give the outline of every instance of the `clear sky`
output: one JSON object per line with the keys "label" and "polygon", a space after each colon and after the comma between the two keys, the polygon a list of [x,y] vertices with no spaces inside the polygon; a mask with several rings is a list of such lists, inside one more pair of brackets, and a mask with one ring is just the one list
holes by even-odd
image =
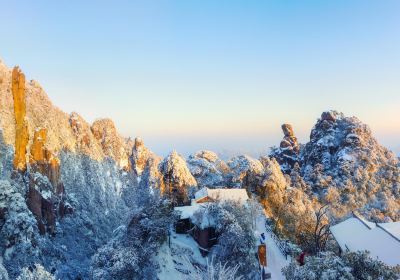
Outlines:
{"label": "clear sky", "polygon": [[90,122],[101,117],[111,117],[123,136],[141,136],[150,148],[162,155],[173,149],[185,154],[201,149],[240,151],[249,153],[266,152],[270,146],[279,144],[282,134],[280,124],[285,122],[292,123],[301,142],[306,142],[313,125],[323,110],[334,109],[356,116],[369,125],[380,142],[400,154],[400,1],[337,0],[331,1],[250,1],[205,1],[21,1],[17,0],[0,3],[0,56],[8,66],[20,65],[29,79],[38,80],[56,105],[68,112],[77,111]]}

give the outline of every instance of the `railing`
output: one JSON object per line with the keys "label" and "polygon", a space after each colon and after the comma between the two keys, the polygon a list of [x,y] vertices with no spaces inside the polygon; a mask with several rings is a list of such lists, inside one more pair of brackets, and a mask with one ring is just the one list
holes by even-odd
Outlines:
{"label": "railing", "polygon": [[291,256],[292,256],[292,253],[289,245],[287,240],[283,240],[278,237],[273,231],[271,227],[268,222],[269,221],[266,221],[265,226],[266,230],[272,238],[280,251],[285,257],[286,259]]}

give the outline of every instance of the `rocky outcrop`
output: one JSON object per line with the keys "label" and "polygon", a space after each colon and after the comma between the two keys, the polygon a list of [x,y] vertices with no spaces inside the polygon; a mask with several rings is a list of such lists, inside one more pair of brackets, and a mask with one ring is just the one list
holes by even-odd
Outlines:
{"label": "rocky outcrop", "polygon": [[158,157],[153,153],[145,146],[143,141],[141,138],[137,137],[138,138],[135,138],[130,159],[130,161],[132,169],[137,176],[141,176],[144,171],[147,167],[151,168],[151,167],[154,162],[158,162],[159,163]]}
{"label": "rocky outcrop", "polygon": [[40,234],[48,233],[54,236],[56,227],[56,218],[72,213],[73,209],[66,201],[64,186],[60,177],[60,161],[53,153],[46,148],[47,130],[43,128],[35,130],[33,141],[30,150],[30,154],[29,165],[30,169],[29,178],[29,184],[27,196],[27,205],[34,215],[37,221]]}
{"label": "rocky outcrop", "polygon": [[163,177],[164,185],[165,185],[164,194],[170,197],[172,201],[175,205],[180,205],[188,203],[188,187],[197,187],[197,183],[195,179],[190,172],[183,157],[179,155],[176,151],[172,151],[160,164],[159,169]]}
{"label": "rocky outcrop", "polygon": [[18,67],[14,67],[12,74],[12,92],[14,103],[15,130],[15,147],[14,168],[21,171],[26,171],[26,159],[27,145],[29,140],[28,127],[26,120],[26,109],[25,86],[25,76]]}
{"label": "rocky outcrop", "polygon": [[45,147],[47,136],[47,129],[41,128],[35,131],[33,142],[31,146],[30,153],[30,166],[33,172],[38,172],[47,177],[52,185],[54,189],[52,190],[57,194],[64,194],[64,188],[62,183],[60,179],[60,162],[58,158],[50,151]]}
{"label": "rocky outcrop", "polygon": [[[347,117],[336,111],[323,112],[311,132],[310,140],[300,152],[301,174],[307,183],[312,187],[314,192],[326,199],[328,203],[332,203],[339,208],[340,215],[344,215],[353,210],[368,211],[364,215],[371,219],[381,219],[390,217],[394,220],[400,219],[400,215],[398,211],[400,204],[399,184],[400,174],[399,162],[395,155],[379,144],[372,135],[370,128],[355,117]],[[338,199],[333,200],[329,193],[338,193]]]}
{"label": "rocky outcrop", "polygon": [[120,167],[128,168],[129,164],[128,156],[131,152],[128,145],[126,145],[125,141],[118,133],[113,121],[109,119],[101,119],[97,120],[92,124],[91,129],[95,139],[99,142],[105,155],[113,159],[118,163]]}
{"label": "rocky outcrop", "polygon": [[[57,207],[63,199],[64,189],[62,182],[60,182],[60,165],[59,161],[49,150],[45,148],[47,133],[46,129],[36,129],[29,152],[29,165],[27,165],[27,152],[29,149],[29,133],[26,112],[27,114],[25,87],[25,76],[18,67],[14,67],[12,74],[12,85],[11,87],[13,96],[15,124],[15,145],[14,168],[21,172],[25,172],[29,168],[28,178],[29,176],[28,191],[26,197],[26,204],[36,218],[38,227],[41,234],[49,233],[54,235],[56,221]],[[39,176],[35,175],[36,172],[48,178],[47,180]],[[70,209],[62,209],[63,213],[70,212]]]}
{"label": "rocky outcrop", "polygon": [[[29,144],[30,140],[27,119],[26,91],[25,82],[25,77],[18,67],[14,67],[12,74],[12,80],[11,89],[13,97],[15,124],[15,145],[14,168],[21,172],[30,171],[26,174],[29,179],[28,186],[28,191],[26,195],[26,204],[36,218],[38,227],[41,234],[49,233],[54,235],[55,231],[56,219],[58,212],[62,212],[63,215],[72,211],[65,201],[64,194],[64,187],[60,179],[60,163],[57,157],[50,151],[46,148],[47,132],[45,128],[35,129],[30,146]],[[29,161],[27,161],[27,154],[29,154]]]}
{"label": "rocky outcrop", "polygon": [[39,231],[43,236],[46,232],[52,235],[55,233],[56,219],[56,214],[53,208],[53,204],[51,200],[43,197],[41,193],[32,186],[30,186],[27,195],[26,202],[28,207],[36,218]]}
{"label": "rocky outcrop", "polygon": [[163,177],[163,175],[160,171],[159,166],[162,159],[147,148],[141,138],[137,137],[133,142],[132,148],[132,152],[130,158],[130,165],[133,172],[137,178],[141,187],[146,189],[150,188],[154,191],[157,190],[162,194],[166,192]]}
{"label": "rocky outcrop", "polygon": [[231,171],[228,177],[228,182],[230,187],[243,188],[247,189],[251,192],[255,192],[255,188],[262,182],[264,174],[264,167],[260,161],[249,156],[245,155],[241,155],[233,158],[229,162],[228,160],[228,165]]}
{"label": "rocky outcrop", "polygon": [[222,186],[226,185],[226,177],[230,170],[228,166],[223,160],[219,159],[217,155],[213,152],[203,150],[189,156],[187,163],[191,173],[195,178],[198,183],[199,187],[208,187],[210,188],[218,186]]}
{"label": "rocky outcrop", "polygon": [[[0,59],[0,125],[3,131],[3,135],[5,144],[15,146],[16,142],[20,149],[17,149],[19,155],[16,160],[16,164],[23,164],[23,160],[26,154],[23,150],[28,139],[34,135],[34,130],[38,127],[46,128],[47,132],[47,148],[57,154],[64,150],[87,155],[92,159],[100,161],[110,157],[113,160],[122,168],[127,168],[129,164],[128,158],[131,153],[132,147],[132,143],[117,135],[113,132],[113,125],[108,126],[110,122],[101,120],[95,122],[97,127],[100,127],[106,141],[96,139],[91,130],[92,126],[76,113],[68,114],[62,111],[51,102],[46,93],[37,81],[33,80],[26,80],[17,68],[11,71]],[[19,112],[23,113],[25,104],[25,117],[19,117],[20,120],[26,120],[27,128],[26,138],[16,139],[16,128],[20,129],[19,136],[23,135],[20,131],[26,131],[22,121],[17,125],[15,117],[15,108]],[[18,100],[25,100],[25,103],[17,102]],[[18,94],[14,97],[14,88]],[[13,99],[18,98],[16,103]],[[23,84],[25,91],[22,90]],[[111,142],[115,139],[115,143]],[[22,97],[23,92],[25,97]]]}
{"label": "rocky outcrop", "polygon": [[290,173],[290,171],[298,161],[298,157],[300,150],[300,146],[295,135],[291,124],[284,124],[281,126],[284,134],[284,137],[280,144],[279,148],[272,149],[270,156],[276,159],[280,165],[283,172],[286,173]]}
{"label": "rocky outcrop", "polygon": [[80,115],[74,112],[70,114],[69,118],[69,122],[77,141],[76,146],[77,144],[77,148],[85,152],[89,152],[90,148],[94,145],[92,145],[93,141],[91,141],[92,139],[91,130],[89,126]]}

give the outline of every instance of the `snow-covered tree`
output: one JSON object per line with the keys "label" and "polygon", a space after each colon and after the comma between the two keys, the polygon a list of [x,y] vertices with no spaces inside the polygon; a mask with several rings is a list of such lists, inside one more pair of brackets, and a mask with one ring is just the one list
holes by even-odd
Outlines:
{"label": "snow-covered tree", "polygon": [[91,275],[95,279],[155,279],[157,263],[156,265],[154,257],[161,243],[166,239],[168,230],[172,222],[172,218],[170,205],[168,201],[159,197],[157,194],[153,195],[143,189],[140,193],[141,198],[137,200],[138,207],[133,210],[129,223],[125,230],[112,239],[109,243],[99,249],[92,259]]}
{"label": "snow-covered tree", "polygon": [[354,278],[359,280],[370,279],[394,280],[399,279],[400,275],[400,266],[395,267],[391,267],[387,265],[381,261],[377,259],[370,257],[368,251],[358,252],[350,252],[343,255],[343,258],[346,264],[352,268],[352,274]]}
{"label": "snow-covered tree", "polygon": [[39,264],[35,264],[29,267],[26,267],[22,269],[22,273],[18,276],[17,280],[55,280],[56,278],[43,267],[43,266]]}
{"label": "snow-covered tree", "polygon": [[395,268],[390,267],[378,260],[370,257],[367,252],[357,252],[345,253],[341,258],[331,252],[327,252],[314,256],[306,257],[304,266],[299,266],[296,261],[291,262],[288,266],[284,267],[282,271],[287,280],[318,280],[316,279],[329,280],[343,279],[368,280],[376,279],[385,280],[397,280],[400,276],[400,267]]}
{"label": "snow-covered tree", "polygon": [[9,280],[8,272],[7,271],[3,264],[3,261],[1,257],[0,258],[0,280]]}
{"label": "snow-covered tree", "polygon": [[206,211],[208,211],[208,215],[215,225],[218,238],[217,239],[217,245],[214,246],[211,252],[211,257],[214,257],[215,261],[220,263],[229,267],[235,267],[239,262],[238,274],[246,278],[254,276],[255,271],[257,271],[256,264],[256,258],[254,257],[255,239],[252,228],[252,220],[250,210],[242,205],[234,202],[212,203]]}
{"label": "snow-covered tree", "polygon": [[195,178],[197,182],[199,187],[206,187],[211,188],[217,186],[222,186],[226,185],[226,176],[230,170],[227,164],[219,158],[215,153],[210,151],[203,150],[189,156],[187,162],[190,171]]}
{"label": "snow-covered tree", "polygon": [[190,187],[197,186],[197,182],[191,173],[188,167],[184,158],[175,151],[172,151],[159,165],[159,169],[163,177],[164,184],[164,188],[161,192],[169,197],[174,205],[182,205],[188,203],[188,188]]}
{"label": "snow-covered tree", "polygon": [[339,257],[331,253],[323,253],[319,256],[306,257],[304,266],[299,266],[296,261],[292,261],[289,265],[283,268],[282,272],[287,280],[333,280],[344,279],[348,280],[355,279],[351,273],[351,267],[347,266],[345,262]]}
{"label": "snow-covered tree", "polygon": [[207,260],[205,268],[200,266],[194,266],[188,259],[184,262],[186,265],[185,270],[189,271],[186,280],[241,280],[246,279],[238,274],[238,271],[240,264],[235,265],[234,267],[230,267],[225,264],[215,262],[213,258]]}

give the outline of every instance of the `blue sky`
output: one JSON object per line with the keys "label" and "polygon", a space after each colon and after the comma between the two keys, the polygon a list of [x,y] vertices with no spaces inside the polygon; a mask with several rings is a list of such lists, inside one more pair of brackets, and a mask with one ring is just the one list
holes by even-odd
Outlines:
{"label": "blue sky", "polygon": [[280,124],[286,122],[292,123],[300,140],[306,143],[312,126],[323,110],[334,109],[357,116],[371,127],[379,141],[400,154],[400,1],[339,0],[331,1],[181,1],[8,1],[2,4],[0,11],[0,56],[9,66],[20,65],[30,79],[38,80],[56,105],[68,112],[77,111],[89,121],[102,117],[110,117],[124,136],[141,136],[150,147],[159,154],[165,154],[173,148],[185,154],[201,149],[240,151],[249,153],[266,152],[270,146],[279,144],[281,137]]}

